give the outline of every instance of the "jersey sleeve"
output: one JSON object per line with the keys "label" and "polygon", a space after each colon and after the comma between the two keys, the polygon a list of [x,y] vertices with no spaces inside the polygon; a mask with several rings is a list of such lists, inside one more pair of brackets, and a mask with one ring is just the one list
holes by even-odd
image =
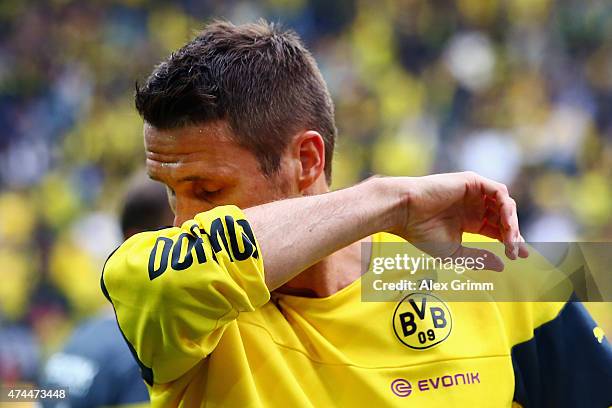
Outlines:
{"label": "jersey sleeve", "polygon": [[511,350],[515,379],[515,391],[514,400],[524,407],[607,407],[612,405],[612,348],[602,329],[597,326],[584,307],[574,296],[559,308],[559,304],[531,303],[533,316],[554,314],[548,318],[534,317],[535,327],[529,338],[514,345]]}
{"label": "jersey sleeve", "polygon": [[132,353],[139,364],[143,379],[149,384],[170,382],[178,378],[211,353],[218,343],[227,324],[236,319],[239,313],[252,311],[266,303],[271,297],[264,280],[263,261],[252,229],[241,210],[233,206],[223,206],[200,214],[181,226],[138,234],[130,238],[109,257],[103,270],[101,280],[102,291],[113,306],[120,329]]}

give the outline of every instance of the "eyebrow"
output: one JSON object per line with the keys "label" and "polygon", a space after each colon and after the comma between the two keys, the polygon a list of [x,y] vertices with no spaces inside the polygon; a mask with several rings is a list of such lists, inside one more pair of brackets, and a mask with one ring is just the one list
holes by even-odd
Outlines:
{"label": "eyebrow", "polygon": [[[186,176],[181,178],[177,180],[178,182],[193,181],[199,181],[206,180],[206,178],[204,177],[199,176],[195,175],[189,175],[191,176]],[[148,173],[148,177],[151,179],[159,182],[163,182],[160,177],[156,176],[158,175]]]}

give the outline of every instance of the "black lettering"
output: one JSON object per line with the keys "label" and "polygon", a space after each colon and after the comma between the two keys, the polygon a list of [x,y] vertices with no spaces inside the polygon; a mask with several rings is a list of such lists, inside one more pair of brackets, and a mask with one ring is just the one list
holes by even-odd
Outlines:
{"label": "black lettering", "polygon": [[[193,248],[196,243],[196,239],[190,235],[186,233],[181,233],[175,243],[172,251],[171,264],[172,269],[177,270],[184,270],[188,268],[192,265],[193,261],[193,257],[191,252]],[[180,260],[183,239],[187,239],[187,247],[185,256],[184,260]]]}
{"label": "black lettering", "polygon": [[[235,222],[241,226],[249,241],[252,245],[254,247],[253,258],[258,259],[259,256],[255,238],[252,230],[250,225],[247,220],[243,219],[240,219]],[[243,239],[244,241],[244,236]]]}
{"label": "black lettering", "polygon": [[[148,271],[150,280],[152,280],[164,273],[167,268],[168,264],[168,259],[173,243],[171,239],[164,237],[158,237],[150,254],[148,266]],[[159,242],[163,242],[163,246],[161,258],[159,268],[155,269],[155,261],[157,254],[157,250]]]}
{"label": "black lettering", "polygon": [[409,302],[412,306],[414,310],[422,321],[425,317],[425,313],[426,309],[425,310],[427,300],[424,296],[421,301],[421,309],[419,309],[413,299],[409,299]]}
{"label": "black lettering", "polygon": [[201,237],[197,233],[198,228],[195,224],[191,227],[190,231],[195,242],[193,246],[195,249],[197,259],[199,264],[206,263],[207,259],[204,249],[204,243]]}
{"label": "black lettering", "polygon": [[407,337],[415,333],[416,329],[416,325],[414,322],[414,317],[413,313],[409,312],[406,312],[399,315],[400,322],[401,324],[404,337]]}
{"label": "black lettering", "polygon": [[445,314],[443,309],[439,307],[431,307],[430,310],[432,316],[432,320],[433,324],[436,329],[446,327],[447,323],[447,321],[445,317]]}
{"label": "black lettering", "polygon": [[[228,254],[230,261],[234,261],[232,257],[227,240],[223,223],[219,217],[211,223],[210,232],[200,231],[208,237],[212,248],[212,256],[215,262],[219,263],[218,262],[216,255],[218,253],[225,249]],[[220,238],[223,248],[219,242]]]}
{"label": "black lettering", "polygon": [[428,329],[427,332],[427,338],[431,341],[435,340],[435,331],[432,329]]}
{"label": "black lettering", "polygon": [[238,261],[242,261],[248,259],[253,253],[254,246],[252,245],[247,236],[243,233],[241,233],[244,247],[244,251],[240,251],[236,234],[234,221],[233,217],[229,216],[225,216],[225,221],[227,228],[230,240],[232,251],[234,258]]}

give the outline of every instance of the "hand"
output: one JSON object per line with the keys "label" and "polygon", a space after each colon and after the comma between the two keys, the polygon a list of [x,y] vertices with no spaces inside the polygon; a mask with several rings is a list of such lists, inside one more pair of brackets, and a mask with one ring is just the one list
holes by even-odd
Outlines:
{"label": "hand", "polygon": [[494,254],[485,250],[465,247],[461,245],[463,232],[477,233],[496,239],[505,244],[505,254],[511,259],[528,256],[528,251],[519,230],[515,201],[510,197],[506,186],[471,172],[442,174],[423,177],[392,179],[408,187],[405,202],[405,212],[401,218],[398,227],[391,231],[409,241],[419,248],[433,256],[476,257],[486,255],[485,268],[499,271],[503,270],[503,262]]}

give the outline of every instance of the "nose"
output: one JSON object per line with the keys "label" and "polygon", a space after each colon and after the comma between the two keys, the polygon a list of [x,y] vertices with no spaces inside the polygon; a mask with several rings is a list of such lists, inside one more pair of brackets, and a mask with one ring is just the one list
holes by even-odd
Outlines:
{"label": "nose", "polygon": [[179,227],[186,221],[193,218],[197,214],[196,210],[192,208],[193,206],[189,204],[188,200],[177,197],[176,200],[175,209],[174,226]]}
{"label": "nose", "polygon": [[178,227],[180,227],[184,221],[177,215],[175,215],[173,223],[173,226]]}
{"label": "nose", "polygon": [[175,209],[174,226],[180,227],[184,222],[194,218],[197,214],[211,209],[211,207],[204,204],[200,201],[186,197],[177,196],[176,199]]}

